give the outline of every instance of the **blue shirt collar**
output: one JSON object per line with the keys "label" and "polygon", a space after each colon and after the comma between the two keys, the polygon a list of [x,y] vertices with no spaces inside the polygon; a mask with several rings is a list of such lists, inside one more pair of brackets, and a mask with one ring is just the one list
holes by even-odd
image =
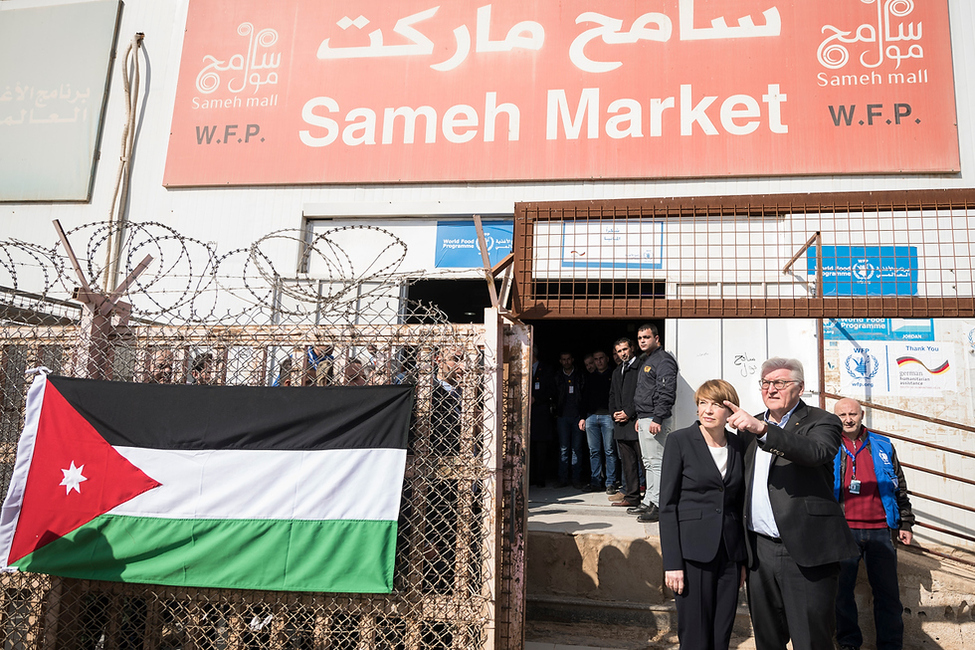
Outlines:
{"label": "blue shirt collar", "polygon": [[794,407],[787,412],[779,423],[776,423],[770,419],[770,411],[766,410],[764,419],[766,423],[770,423],[774,424],[780,428],[784,428],[788,422],[794,412],[801,402],[799,399]]}

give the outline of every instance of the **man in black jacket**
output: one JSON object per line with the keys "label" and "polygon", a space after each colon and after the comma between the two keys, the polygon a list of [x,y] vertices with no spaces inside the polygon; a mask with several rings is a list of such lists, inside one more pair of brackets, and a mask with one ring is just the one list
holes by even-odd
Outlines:
{"label": "man in black jacket", "polygon": [[581,370],[574,366],[574,358],[571,352],[563,351],[559,358],[561,369],[555,373],[557,390],[556,413],[556,427],[559,443],[559,482],[557,487],[563,487],[570,483],[577,489],[583,489],[583,477],[588,475],[588,463],[583,463],[585,440],[584,431],[577,426],[582,414],[582,392],[584,388],[584,376]]}
{"label": "man in black jacket", "polygon": [[532,352],[532,383],[529,434],[530,441],[529,470],[530,485],[545,487],[550,465],[553,459],[552,444],[555,434],[554,412],[556,396],[555,374],[546,366],[538,360],[537,350],[533,345]]}
{"label": "man in black jacket", "polygon": [[582,403],[583,417],[579,423],[579,429],[586,432],[590,457],[590,490],[595,491],[605,488],[608,495],[616,494],[620,480],[616,444],[613,438],[614,429],[612,416],[609,407],[609,396],[613,373],[608,355],[603,350],[598,350],[592,354],[594,369],[586,377]]}
{"label": "man in black jacket", "polygon": [[672,411],[676,398],[678,366],[674,357],[663,349],[656,326],[649,323],[640,327],[638,331],[638,345],[644,354],[641,361],[634,398],[637,419],[636,424],[646,479],[646,493],[641,505],[634,511],[639,515],[638,520],[645,523],[659,521],[659,501],[662,459],[667,436],[673,428]]}
{"label": "man in black jacket", "polygon": [[633,402],[639,365],[634,355],[633,341],[627,338],[622,338],[616,341],[614,348],[620,360],[620,366],[613,372],[609,400],[609,408],[614,421],[614,438],[617,442],[622,470],[623,486],[621,491],[609,497],[614,506],[629,507],[637,507],[640,503],[639,479],[640,469],[640,454],[637,433],[634,425],[636,412]]}
{"label": "man in black jacket", "polygon": [[841,560],[857,555],[858,550],[840,506],[833,495],[833,461],[840,444],[842,426],[837,416],[800,401],[804,386],[803,365],[796,359],[771,358],[762,365],[760,385],[767,412],[752,416],[726,400],[725,404],[734,411],[727,424],[737,429],[745,444],[745,472],[746,490],[744,518],[749,559],[748,596],[757,650],[784,650],[791,637],[794,650],[831,650],[835,625],[834,606]]}

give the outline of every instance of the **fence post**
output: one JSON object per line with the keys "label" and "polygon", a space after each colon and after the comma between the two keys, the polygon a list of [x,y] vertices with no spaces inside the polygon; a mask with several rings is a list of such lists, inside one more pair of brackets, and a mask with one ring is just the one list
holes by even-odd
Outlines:
{"label": "fence post", "polygon": [[504,440],[502,424],[503,404],[503,351],[502,322],[497,308],[491,307],[484,310],[484,398],[483,419],[485,451],[484,462],[488,470],[485,491],[489,498],[489,514],[486,518],[483,540],[485,546],[483,575],[489,577],[485,582],[488,599],[488,622],[485,631],[485,650],[494,650],[499,647],[497,638],[498,596],[501,590],[503,547],[501,540],[504,480],[502,475],[504,454]]}

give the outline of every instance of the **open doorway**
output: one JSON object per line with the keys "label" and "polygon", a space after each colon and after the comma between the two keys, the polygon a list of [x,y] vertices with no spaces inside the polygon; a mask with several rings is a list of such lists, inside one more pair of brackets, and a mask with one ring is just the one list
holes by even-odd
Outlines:
{"label": "open doorway", "polygon": [[666,345],[664,338],[664,320],[651,318],[636,320],[598,319],[561,320],[542,320],[528,321],[534,328],[534,342],[541,361],[553,367],[558,367],[559,354],[564,351],[572,352],[578,366],[581,367],[583,358],[588,354],[596,350],[602,350],[611,356],[614,342],[623,336],[633,340],[635,346],[638,327],[649,322],[657,326],[661,334],[661,342]]}
{"label": "open doorway", "polygon": [[[434,305],[446,314],[449,322],[459,324],[482,323],[484,318],[484,309],[492,305],[488,286],[483,278],[477,279],[416,279],[407,287],[406,296],[410,301]],[[413,322],[409,318],[406,322]]]}

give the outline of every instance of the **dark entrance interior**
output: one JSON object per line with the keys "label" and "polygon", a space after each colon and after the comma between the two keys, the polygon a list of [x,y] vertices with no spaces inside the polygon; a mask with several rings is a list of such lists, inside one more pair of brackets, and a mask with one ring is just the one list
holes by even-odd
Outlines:
{"label": "dark entrance interior", "polygon": [[578,320],[542,320],[526,321],[534,327],[534,343],[538,351],[540,360],[557,369],[560,352],[566,350],[572,352],[577,366],[582,367],[582,360],[585,355],[599,349],[611,355],[614,342],[624,336],[633,340],[635,345],[638,326],[648,322],[655,324],[661,332],[661,341],[664,342],[663,331],[664,321],[659,319],[623,320],[611,319],[582,319]]}
{"label": "dark entrance interior", "polygon": [[[553,367],[558,367],[558,358],[561,351],[567,350],[573,353],[578,366],[582,368],[582,358],[599,348],[611,355],[614,342],[625,335],[635,341],[638,327],[647,322],[655,323],[663,335],[664,320],[658,319],[621,320],[617,319],[525,320],[534,327],[534,342],[539,352],[540,359]],[[420,279],[411,283],[407,290],[407,298],[412,301],[435,305],[444,312],[452,323],[483,323],[484,309],[491,304],[487,285],[482,278],[471,279]]]}
{"label": "dark entrance interior", "polygon": [[450,323],[483,323],[485,308],[491,306],[491,301],[486,280],[479,278],[477,279],[441,279],[417,280],[411,283],[407,290],[407,298],[411,301],[435,305],[447,315]]}

